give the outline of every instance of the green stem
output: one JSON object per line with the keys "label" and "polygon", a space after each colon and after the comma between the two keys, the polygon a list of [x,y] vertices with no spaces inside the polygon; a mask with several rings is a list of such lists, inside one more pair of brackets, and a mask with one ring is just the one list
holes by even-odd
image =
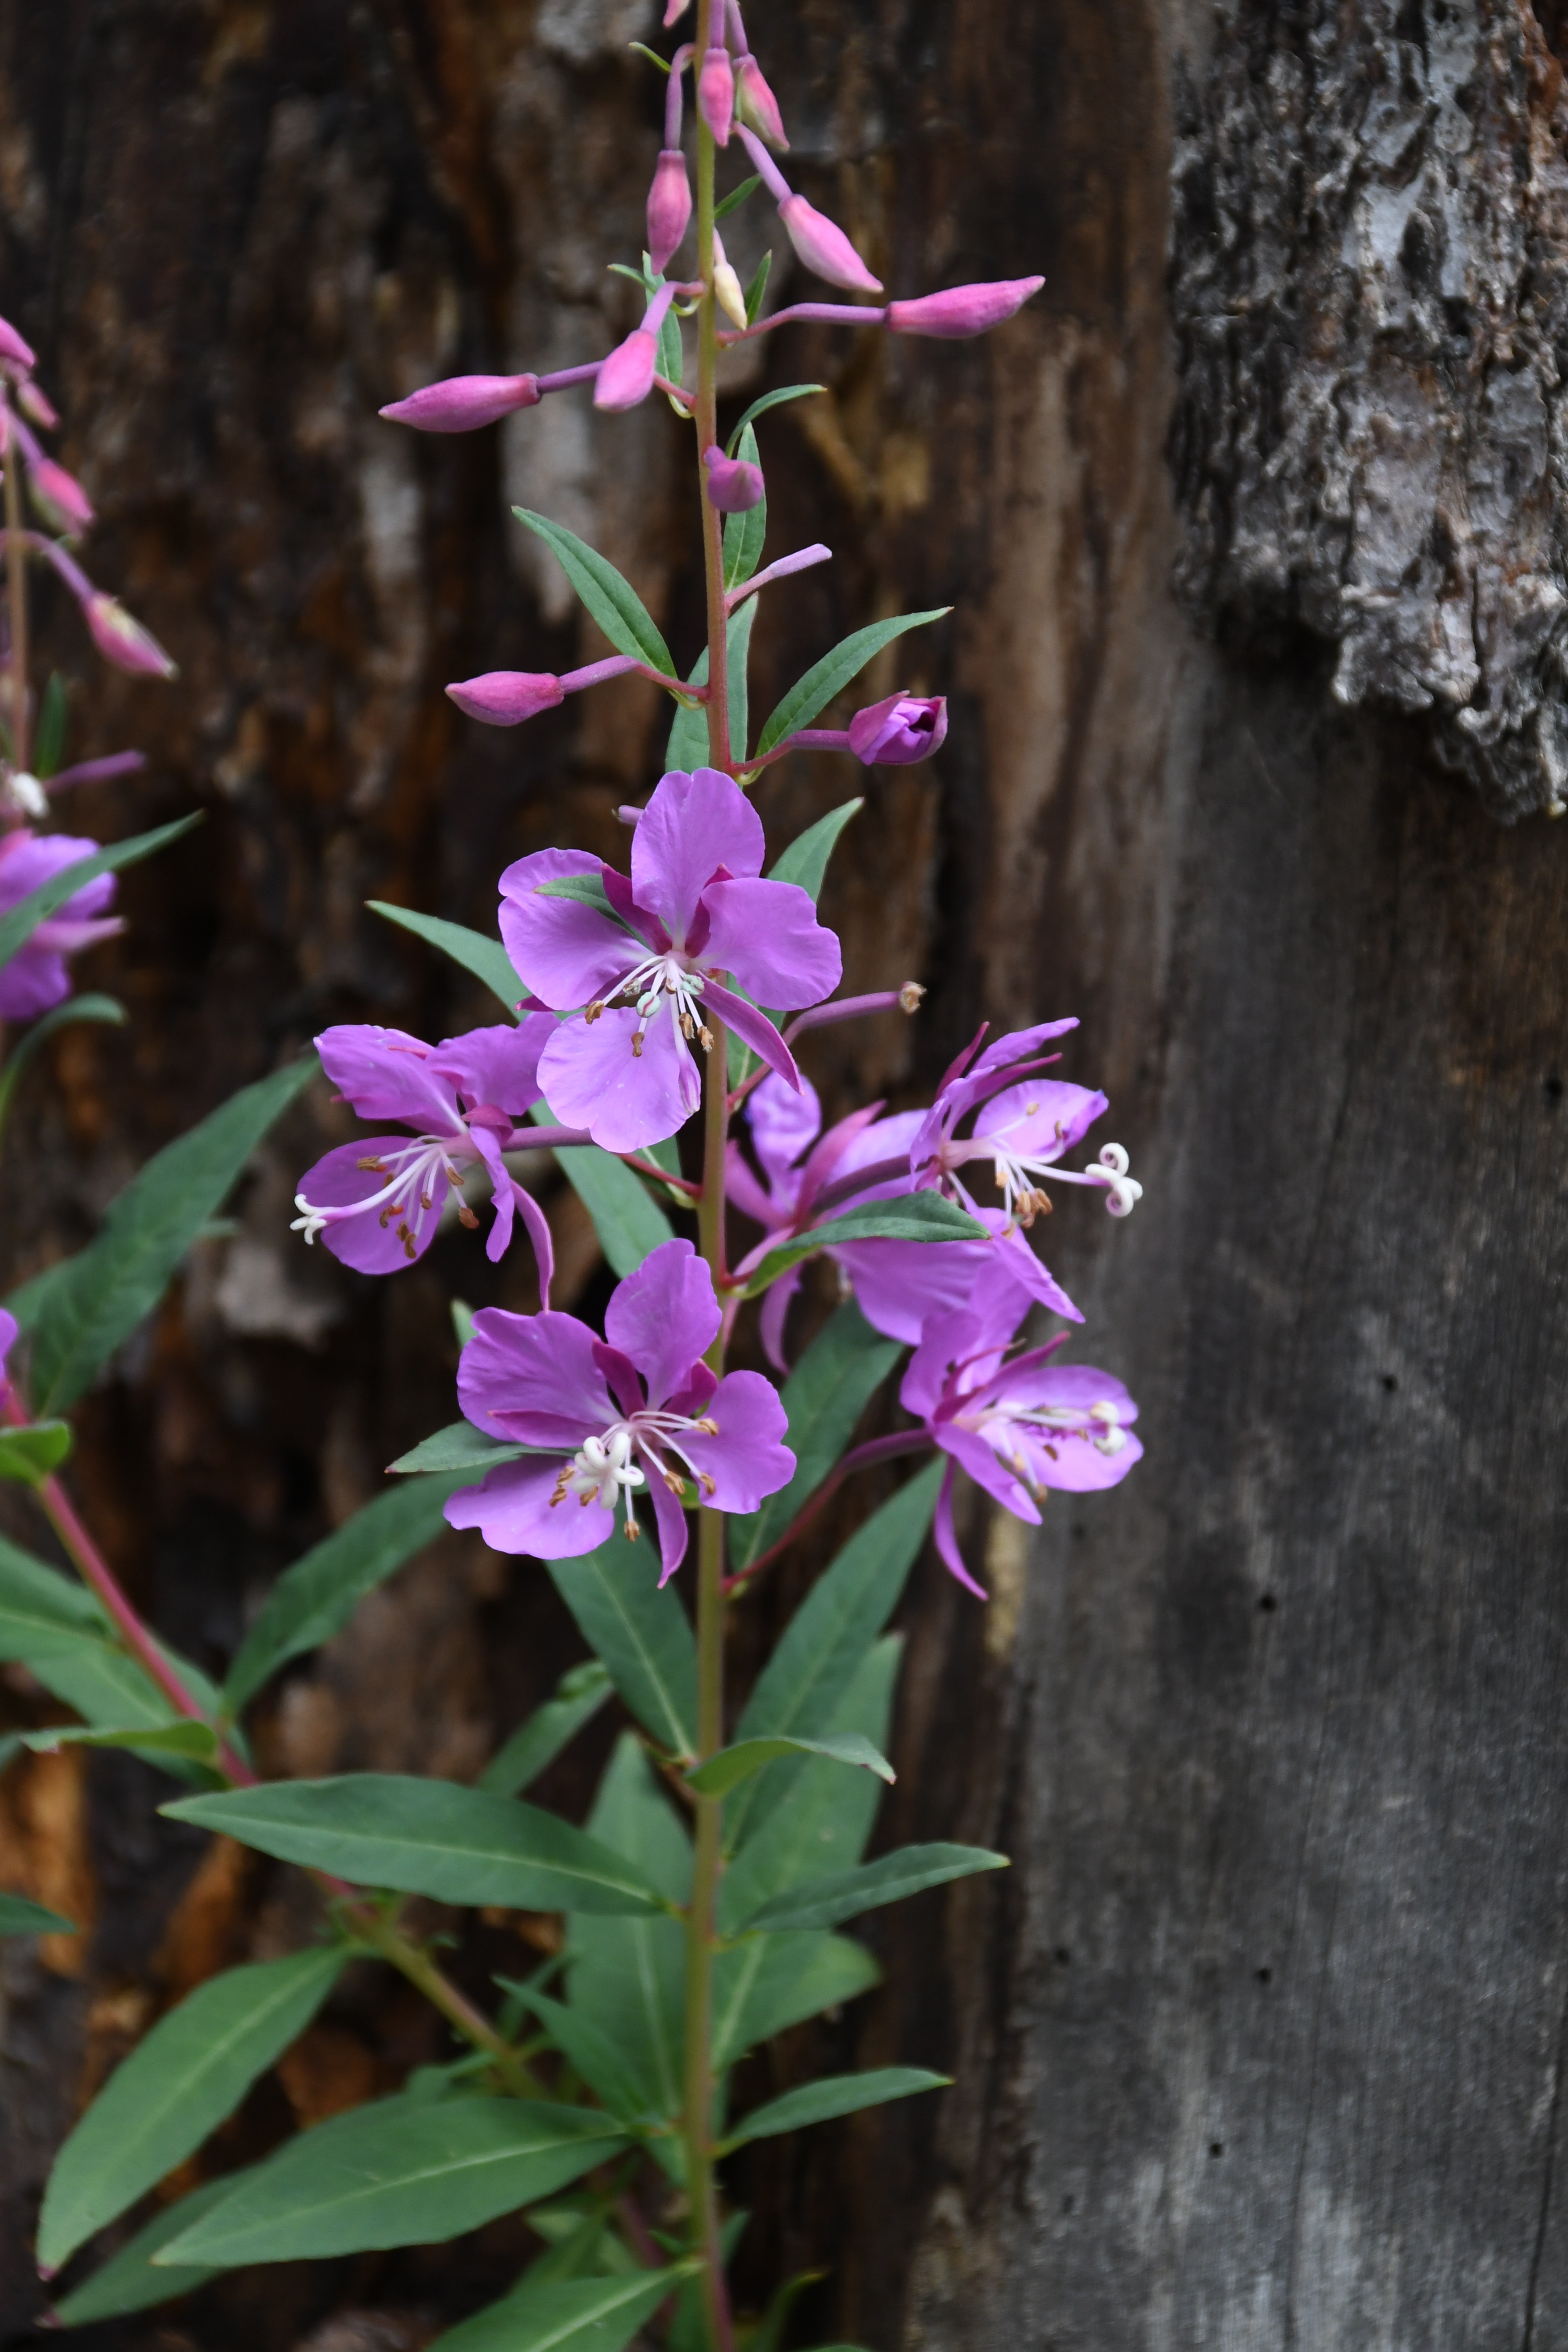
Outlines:
{"label": "green stem", "polygon": [[[694,416],[698,445],[699,501],[702,522],[709,646],[709,698],[706,706],[710,757],[715,766],[727,769],[731,760],[727,659],[727,619],[724,602],[721,518],[708,497],[701,453],[718,441],[716,374],[718,352],[716,303],[712,289],[714,257],[715,148],[711,132],[699,116],[697,143],[698,274],[705,289],[699,305],[699,382]],[[711,0],[699,0],[693,69],[698,70],[710,37]]]}
{"label": "green stem", "polygon": [[7,590],[10,645],[12,765],[18,772],[27,771],[29,751],[27,713],[28,625],[26,550],[20,482],[20,459],[14,435],[10,436],[4,461],[4,482],[6,530]]}

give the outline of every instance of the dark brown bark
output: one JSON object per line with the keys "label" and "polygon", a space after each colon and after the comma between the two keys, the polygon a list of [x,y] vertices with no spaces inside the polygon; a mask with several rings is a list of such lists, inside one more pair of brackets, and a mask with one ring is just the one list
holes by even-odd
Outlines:
{"label": "dark brown bark", "polygon": [[[778,419],[764,451],[779,528],[839,553],[776,599],[759,635],[759,698],[872,613],[954,601],[955,618],[870,679],[950,691],[953,730],[931,767],[875,776],[827,902],[858,988],[919,972],[933,989],[919,1024],[828,1033],[814,1067],[830,1092],[915,1097],[982,1017],[1083,1015],[1068,1074],[1104,1083],[1147,1197],[1126,1227],[1071,1203],[1053,1223],[1051,1258],[1090,1316],[1083,1349],[1143,1401],[1149,1459],[1116,1496],[1050,1510],[1037,1543],[973,1519],[996,1597],[983,1616],[928,1561],[915,1592],[891,1835],[960,1832],[1009,1846],[1014,1874],[881,1920],[890,1988],[836,2029],[838,2061],[952,2063],[958,2090],[758,2157],[750,2290],[782,2264],[834,2263],[800,2338],[952,2348],[1553,2344],[1568,2334],[1556,2175],[1565,1923],[1558,1367],[1564,836],[1536,823],[1501,833],[1436,758],[1458,756],[1509,814],[1549,800],[1562,546],[1555,447],[1558,91],[1545,47],[1513,0],[1296,7],[812,2],[769,34],[803,185],[863,237],[894,289],[1045,268],[1042,299],[987,343],[943,347],[801,334],[756,365],[832,391]],[[487,1014],[478,996],[362,911],[374,896],[483,923],[502,862],[556,837],[612,848],[614,806],[658,769],[652,697],[628,686],[504,737],[458,721],[441,683],[491,665],[562,666],[584,644],[556,581],[501,520],[507,498],[549,508],[622,562],[689,656],[700,627],[693,512],[667,413],[609,426],[562,401],[468,443],[399,438],[374,409],[435,373],[583,358],[623,316],[605,251],[636,248],[658,94],[624,48],[654,12],[613,1],[117,9],[75,4],[0,16],[0,304],[37,339],[104,524],[94,560],[181,658],[175,688],[92,686],[81,748],[148,747],[149,779],[83,804],[105,834],[204,802],[203,834],[125,887],[133,929],[92,971],[132,1004],[132,1032],[67,1038],[8,1142],[7,1278],[74,1242],[144,1153],[331,1018],[385,1017],[436,1035]],[[445,1242],[437,1275],[358,1285],[286,1237],[290,1180],[337,1128],[314,1101],[262,1156],[236,1241],[195,1252],[180,1297],[89,1404],[78,1482],[142,1598],[177,1640],[216,1663],[275,1568],[372,1491],[382,1462],[451,1412],[445,1292],[527,1304],[526,1281]],[[98,1912],[87,1969],[8,1958],[0,2325],[26,2326],[29,2201],[79,2091],[184,1984],[301,1931],[287,1874],[235,1868],[153,1819],[151,1773],[39,1759],[4,1784],[4,1871]],[[576,1651],[540,1579],[453,1541],[406,1573],[277,1697],[262,1728],[275,1768],[469,1769]],[[505,2282],[522,2250],[504,2230],[449,2251],[256,2276],[98,2342],[402,2352]],[[437,2050],[416,2010],[369,1971],[224,2140],[226,2163]],[[1397,247],[1403,307],[1338,257],[1385,172],[1415,218],[1455,193],[1479,276],[1463,340],[1418,238]],[[821,767],[775,777],[763,813],[777,839],[865,782]],[[1400,476],[1390,580],[1367,446],[1437,455],[1440,490]],[[1540,399],[1542,463],[1507,472],[1502,396]],[[1365,163],[1372,88],[1412,131],[1398,166]],[[479,1927],[458,1962],[470,1983],[518,1960],[516,1932]],[[561,1254],[587,1304],[604,1282],[563,1199]],[[1438,625],[1470,611],[1486,703]],[[1475,135],[1457,163],[1434,60],[1463,53],[1446,88]],[[50,645],[86,677],[70,614],[50,613]],[[1347,395],[1384,385],[1393,438]],[[578,1801],[593,1753],[545,1792]]]}

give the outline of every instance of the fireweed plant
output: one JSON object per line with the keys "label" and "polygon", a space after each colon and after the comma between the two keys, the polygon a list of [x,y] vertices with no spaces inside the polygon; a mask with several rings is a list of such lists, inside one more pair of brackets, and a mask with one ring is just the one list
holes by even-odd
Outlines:
{"label": "fireweed plant", "polygon": [[[341,1025],[161,1152],[111,1207],[93,1244],[16,1292],[0,1316],[0,1472],[31,1486],[78,1577],[0,1541],[0,1645],[83,1719],[22,1738],[121,1745],[153,1759],[193,1791],[165,1810],[314,1874],[328,1900],[319,1947],[216,1976],[162,2019],[119,2067],[62,2147],[42,2205],[37,2252],[48,2280],[106,2229],[100,2263],[56,2303],[67,2327],[151,2305],[234,2267],[443,2241],[522,2210],[544,2247],[505,2299],[440,2336],[441,2352],[618,2351],[637,2332],[679,2352],[777,2352],[796,2281],[755,2321],[732,2315],[725,2270],[744,2217],[727,2209],[718,2168],[742,2145],[940,2085],[942,2077],[902,2066],[814,2082],[736,2114],[732,2068],[777,2032],[866,1991],[879,1972],[844,1922],[1004,1859],[953,1844],[904,1848],[868,1864],[898,1654],[884,1630],[929,1528],[951,1573],[980,1598],[952,1507],[959,1475],[1031,1524],[1047,1490],[1114,1486],[1141,1454],[1122,1382],[1023,1336],[1037,1309],[1081,1323],[1030,1235],[1058,1186],[1087,1188],[1123,1216],[1140,1193],[1117,1144],[1083,1155],[1106,1098],[1054,1073],[1068,1019],[974,1038],[922,1111],[855,1110],[827,1129],[797,1055],[821,1024],[914,1013],[918,986],[843,998],[839,943],[816,913],[825,867],[853,801],[772,857],[752,787],[784,752],[830,747],[873,767],[928,758],[948,726],[942,699],[893,693],[834,730],[815,723],[876,653],[932,613],[866,626],[815,664],[752,740],[745,670],[760,590],[829,552],[815,546],[763,563],[766,500],[755,422],[809,385],[769,392],[721,444],[714,401],[720,349],[796,318],[915,336],[965,337],[1007,319],[1041,284],[1036,278],[889,300],[851,243],[784,178],[784,128],[733,0],[704,0],[668,65],[665,136],[648,199],[641,322],[604,359],[554,376],[458,377],[383,411],[398,426],[465,432],[561,394],[619,413],[658,394],[692,425],[706,568],[708,651],[682,679],[647,610],[605,558],[542,515],[520,515],[553,551],[614,653],[569,674],[487,673],[447,688],[472,719],[511,726],[609,677],[638,670],[675,699],[667,763],[615,864],[565,847],[522,857],[500,877],[499,938],[384,906],[489,984],[506,1017],[436,1045],[380,1025]],[[367,1129],[302,1173],[296,1231],[368,1276],[394,1276],[426,1252],[444,1216],[476,1229],[490,1259],[526,1244],[538,1264],[539,1313],[455,1307],[459,1418],[395,1464],[390,1487],[278,1580],[218,1688],[140,1622],[58,1479],[72,1404],[159,1297],[270,1123],[320,1069]],[[244,1728],[247,1706],[283,1665],[321,1643],[445,1522],[545,1567],[594,1654],[506,1742],[473,1786],[372,1773],[269,1784],[258,1778]],[[10,671],[0,882],[0,1008],[33,1038],[68,1001],[64,957],[104,929],[112,853],[33,831],[58,745],[29,731],[25,564],[52,563],[111,661],[163,671],[165,657],[22,512],[22,486],[58,532],[86,525],[86,498],[40,454],[31,427],[50,423],[24,342],[4,331]],[[398,1969],[448,2021],[461,2055],[133,2220],[318,2012],[350,1960]],[[724,1694],[725,1619],[847,1476],[894,1456],[930,1457],[820,1573],[733,1721]],[[560,1916],[559,1948],[483,2011],[448,1979],[407,1898]],[[530,1178],[551,1152],[589,1208],[617,1283],[599,1328],[552,1306],[551,1238]],[[762,312],[767,264],[743,291],[723,253],[720,217],[763,189],[805,271],[857,299]],[[584,1829],[521,1801],[522,1792],[614,1693],[628,1716]],[[788,1315],[806,1258],[834,1260],[842,1302],[790,1369]],[[861,1411],[901,1365],[901,1427],[850,1448]],[[725,1364],[737,1319],[753,1300],[772,1377]],[[0,1919],[13,1933],[69,1927],[11,1897]],[[752,173],[717,202],[718,152],[741,149]],[[686,78],[695,97],[695,199],[682,132]],[[696,1622],[670,1579],[695,1553]]]}

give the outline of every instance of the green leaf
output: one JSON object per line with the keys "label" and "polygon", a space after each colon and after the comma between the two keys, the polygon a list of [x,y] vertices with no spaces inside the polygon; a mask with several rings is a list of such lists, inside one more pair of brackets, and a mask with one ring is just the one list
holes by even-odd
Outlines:
{"label": "green leaf", "polygon": [[952,2078],[917,2068],[899,2067],[824,2078],[789,2092],[749,2114],[722,2145],[721,2154],[761,2137],[779,2136],[815,2123],[837,2119],[852,2113],[921,2092],[950,2086]]}
{"label": "green leaf", "polygon": [[[868,1651],[897,1605],[931,1520],[946,1460],[940,1456],[880,1507],[835,1558],[790,1621],[760,1675],[736,1727],[737,1739],[817,1734],[827,1727]],[[731,1849],[789,1793],[796,1775],[779,1771],[736,1795],[726,1810],[726,1843]]]}
{"label": "green leaf", "polygon": [[614,2116],[620,2122],[634,2126],[650,2115],[646,2085],[626,2064],[616,2045],[584,2010],[568,2007],[524,1983],[498,1979],[504,1989],[514,1992],[544,2028],[558,2051]]}
{"label": "green leaf", "polygon": [[[683,2096],[685,1937],[680,1921],[668,1916],[570,1921],[568,1946],[568,1997],[573,2012],[589,2021],[616,2051],[622,2071],[637,2084],[642,2108],[668,2118],[679,2113]],[[635,1735],[621,1734],[602,1780],[587,1826],[599,1842],[638,1864],[672,1904],[682,1904],[689,1895],[692,1864],[690,1843]]]}
{"label": "green leaf", "polygon": [[94,1023],[122,1026],[129,1017],[119,1001],[106,994],[90,992],[69,997],[31,1023],[14,1047],[0,1075],[0,1122],[4,1119],[21,1075],[39,1047],[50,1035],[73,1024]]}
{"label": "green leaf", "polygon": [[489,988],[514,1019],[518,1018],[517,1006],[526,992],[500,941],[447,919],[428,916],[384,901],[369,900],[366,907],[442,951]]}
{"label": "green leaf", "polygon": [[1008,1866],[1008,1858],[987,1849],[934,1843],[903,1848],[870,1864],[807,1880],[781,1893],[740,1924],[744,1932],[786,1928],[826,1927],[960,1877]]}
{"label": "green leaf", "polygon": [[771,249],[764,254],[745,290],[744,302],[748,326],[754,324],[761,311],[772,268],[773,254]]}
{"label": "green leaf", "polygon": [[[726,517],[723,530],[723,583],[727,592],[752,579],[760,565],[766,534],[767,503],[765,496],[752,508]],[[741,457],[746,462],[760,467],[760,455],[754,429],[748,421],[736,435]],[[744,756],[745,736],[739,737],[733,755],[738,759]]]}
{"label": "green leaf", "polygon": [[505,1796],[514,1796],[536,1779],[605,1704],[614,1687],[607,1671],[596,1658],[569,1670],[561,1679],[554,1696],[535,1710],[502,1746],[479,1778],[479,1788]]}
{"label": "green leaf", "polygon": [[602,1660],[628,1709],[664,1751],[681,1759],[696,1753],[697,1667],[695,1638],[674,1586],[658,1589],[655,1564],[619,1537],[587,1556],[545,1562],[547,1570],[591,1649]]}
{"label": "green leaf", "polygon": [[72,1433],[69,1424],[62,1421],[49,1421],[23,1427],[0,1429],[0,1478],[37,1485],[66,1460],[72,1444]]}
{"label": "green leaf", "polygon": [[22,1734],[23,1744],[34,1752],[55,1753],[66,1746],[134,1749],[143,1754],[158,1757],[174,1756],[210,1764],[216,1756],[217,1738],[209,1725],[185,1717],[157,1725],[118,1728],[95,1726],[68,1727],[53,1726]]}
{"label": "green leaf", "polygon": [[757,747],[757,757],[765,754],[789,735],[810,725],[829,702],[858,675],[881,648],[912,628],[937,621],[952,608],[945,607],[872,624],[852,634],[816,663],[786,694],[766,723]]}
{"label": "green leaf", "polygon": [[466,1473],[461,1484],[469,1484],[489,1469],[538,1450],[489,1438],[466,1421],[458,1421],[427,1438],[387,1465],[389,1475]]}
{"label": "green leaf", "polygon": [[226,1710],[237,1715],[273,1673],[286,1662],[324,1643],[346,1622],[359,1601],[444,1531],[443,1502],[472,1479],[470,1472],[448,1472],[380,1494],[276,1580],[230,1668],[222,1694]]}
{"label": "green leaf", "polygon": [[780,2352],[791,2311],[801,2295],[812,2285],[819,2283],[827,2273],[818,2272],[803,2272],[783,2283],[774,2292],[763,2320],[747,2340],[745,2352]]}
{"label": "green leaf", "polygon": [[748,407],[733,430],[727,445],[727,453],[733,458],[742,435],[761,415],[778,405],[826,392],[826,386],[820,384],[798,384],[774,388],[762,395]]}
{"label": "green leaf", "polygon": [[[742,757],[749,728],[748,667],[750,641],[755,616],[756,597],[748,598],[729,619],[726,627],[728,695],[731,747],[740,746],[734,757]],[[706,709],[680,709],[677,711],[666,749],[665,770],[686,772],[710,763]],[[708,683],[708,648],[703,648],[688,681],[697,687]]]}
{"label": "green leaf", "polygon": [[97,850],[58,872],[14,904],[0,919],[0,969],[8,963],[20,950],[37,926],[99,875],[120,870],[169,845],[203,821],[201,811],[170,824]]}
{"label": "green leaf", "polygon": [[427,1895],[449,1903],[546,1911],[637,1912],[662,1909],[662,1899],[645,1875],[582,1831],[538,1808],[441,1780],[367,1772],[316,1781],[277,1783],[196,1797],[162,1809],[171,1817],[195,1822],[276,1857],[326,1870],[363,1885]]}
{"label": "green leaf", "polygon": [[719,2071],[728,2067],[747,2051],[797,2022],[855,1999],[881,1981],[881,1970],[869,1952],[852,1939],[821,1932],[785,1933],[754,1937],[715,1956],[713,1989],[714,2065]]}
{"label": "green leaf", "polygon": [[78,1930],[74,1922],[20,1895],[0,1893],[0,1937],[57,1933],[76,1934]]}
{"label": "green leaf", "polygon": [[986,1228],[941,1194],[928,1191],[869,1203],[826,1221],[793,1238],[768,1254],[750,1277],[744,1297],[759,1297],[794,1265],[820,1250],[875,1237],[931,1244],[986,1238]]}
{"label": "green leaf", "polygon": [[514,506],[514,516],[545,542],[557,558],[579,597],[617,652],[647,664],[667,677],[675,675],[672,658],[656,625],[631,586],[612,564],[565,528],[531,510]]}
{"label": "green leaf", "polygon": [[[640,1181],[620,1160],[595,1146],[573,1146],[556,1150],[556,1160],[587,1210],[613,1273],[622,1276],[635,1270],[654,1247],[673,1237],[673,1227]],[[538,1124],[559,1124],[546,1104],[536,1105],[531,1115]]]}
{"label": "green leaf", "polygon": [[30,1299],[25,1318],[20,1294],[7,1303],[32,1335],[30,1387],[35,1409],[44,1415],[64,1411],[79,1399],[98,1370],[159,1300],[204,1220],[216,1213],[265,1133],[320,1067],[314,1052],[235,1095],[199,1125],[159,1151],[113,1202],[94,1241],[68,1262],[68,1272],[48,1288],[40,1308]]}
{"label": "green leaf", "polygon": [[643,2323],[696,2266],[682,2263],[657,2272],[600,2279],[524,2283],[505,2299],[435,2338],[428,2352],[623,2352]]}
{"label": "green leaf", "polygon": [[153,2256],[249,2176],[248,2170],[206,2183],[162,2211],[102,2267],[53,2308],[56,2322],[68,2328],[132,2313],[196,2290],[221,2273],[216,2266],[153,2267]]}
{"label": "green leaf", "polygon": [[681,323],[672,305],[660,323],[658,341],[658,373],[679,387],[682,382],[684,364],[684,351]]}
{"label": "green leaf", "polygon": [[371,2103],[319,2126],[291,2141],[154,2257],[154,2263],[234,2264],[301,2259],[445,2242],[563,2186],[618,2151],[625,2140],[603,2115],[544,2103],[465,2096],[420,2103],[405,2095]]}
{"label": "green leaf", "polygon": [[762,184],[761,175],[752,175],[742,182],[715,205],[713,217],[716,224],[740,208]]}
{"label": "green leaf", "polygon": [[724,1796],[771,1762],[795,1756],[817,1756],[843,1765],[868,1769],[889,1784],[897,1777],[884,1757],[859,1734],[848,1733],[816,1738],[778,1736],[753,1738],[733,1744],[719,1751],[685,1776],[688,1784],[701,1796]]}
{"label": "green leaf", "polygon": [[829,858],[844,828],[864,805],[864,797],[857,797],[835,809],[797,836],[786,848],[770,870],[769,879],[792,883],[805,889],[815,903],[818,899]]}
{"label": "green leaf", "polygon": [[732,1571],[741,1570],[784,1533],[846,1451],[865,1405],[892,1370],[901,1346],[875,1332],[852,1299],[843,1302],[798,1360],[780,1393],[788,1423],[788,1443],[796,1458],[796,1469],[788,1485],[754,1513],[733,1517],[729,1523],[729,1557]]}
{"label": "green leaf", "polygon": [[348,1954],[336,1948],[233,1969],[203,1984],[155,2025],[121,2064],[65,2142],[49,2178],[38,2228],[38,2261],[53,2269],[182,2161],[235,2109],[252,2084],[309,2026],[341,1973]]}
{"label": "green leaf", "polygon": [[47,781],[58,772],[63,762],[68,720],[68,691],[62,673],[51,672],[41,699],[33,748],[32,772],[41,781]]}

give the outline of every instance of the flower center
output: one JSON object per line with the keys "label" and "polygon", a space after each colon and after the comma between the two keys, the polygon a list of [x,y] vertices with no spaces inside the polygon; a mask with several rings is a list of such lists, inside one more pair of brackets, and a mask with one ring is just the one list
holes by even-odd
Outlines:
{"label": "flower center", "polygon": [[1118,1404],[1109,1399],[1098,1401],[1086,1411],[1021,1402],[1001,1398],[955,1418],[958,1426],[979,1435],[1038,1502],[1047,1487],[1029,1454],[1037,1445],[1052,1462],[1058,1460],[1062,1443],[1090,1442],[1104,1456],[1112,1457],[1123,1450],[1128,1441]]}
{"label": "flower center", "polygon": [[[1053,1157],[1008,1148],[1007,1138],[1017,1126],[1037,1115],[1037,1103],[1026,1101],[1022,1111],[1005,1126],[976,1136],[965,1142],[943,1141],[937,1159],[944,1179],[967,1160],[990,1159],[1010,1224],[1032,1225],[1037,1215],[1050,1213],[1052,1204],[1043,1187],[1045,1181],[1104,1188],[1108,1213],[1120,1217],[1129,1214],[1142,1195],[1142,1186],[1129,1175],[1130,1160],[1126,1150],[1115,1143],[1103,1144],[1097,1160],[1082,1171],[1062,1168]],[[1058,1150],[1065,1147],[1066,1130],[1059,1121],[1056,1129]]]}
{"label": "flower center", "polygon": [[[713,1478],[692,1464],[679,1440],[689,1433],[716,1436],[719,1425],[708,1416],[693,1417],[646,1408],[610,1424],[602,1433],[586,1438],[574,1454],[563,1464],[551,1501],[552,1508],[574,1495],[584,1507],[594,1502],[613,1510],[621,1493],[629,1494],[648,1483],[646,1472],[633,1457],[637,1454],[679,1500],[685,1500],[687,1480],[669,1465],[664,1455],[674,1454],[707,1498],[716,1491]],[[626,1533],[635,1538],[638,1527],[628,1507]]]}
{"label": "flower center", "polygon": [[313,1205],[303,1192],[296,1195],[295,1205],[302,1213],[289,1225],[310,1244],[329,1224],[375,1213],[384,1230],[396,1218],[396,1234],[409,1261],[415,1258],[426,1217],[438,1213],[448,1189],[458,1192],[458,1216],[466,1226],[476,1228],[479,1221],[460,1196],[464,1171],[479,1158],[465,1127],[444,1137],[423,1136],[383,1157],[367,1155],[357,1160],[359,1170],[388,1180],[359,1201],[339,1205]]}
{"label": "flower center", "polygon": [[711,1049],[712,1034],[701,1019],[699,1003],[705,984],[703,973],[688,962],[682,951],[673,950],[649,956],[635,965],[606,996],[586,1006],[584,1017],[589,1024],[596,1020],[605,1005],[628,997],[634,1002],[639,1019],[632,1042],[633,1056],[640,1057],[648,1020],[657,1013],[662,997],[668,1007],[672,1026],[681,1040],[699,1042],[705,1053]]}

